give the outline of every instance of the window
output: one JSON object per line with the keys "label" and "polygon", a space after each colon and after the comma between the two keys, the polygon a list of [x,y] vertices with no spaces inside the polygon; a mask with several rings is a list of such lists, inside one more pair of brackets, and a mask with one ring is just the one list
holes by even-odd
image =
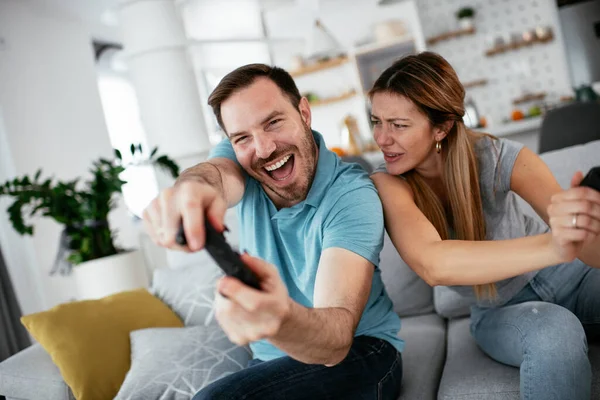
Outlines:
{"label": "window", "polygon": [[[145,135],[140,116],[138,103],[134,88],[126,76],[108,72],[100,71],[98,77],[98,85],[108,131],[112,146],[120,151],[125,165],[135,161],[131,154],[130,147],[131,143],[142,144],[144,149],[150,150],[147,145]],[[132,165],[127,168],[122,177],[128,183],[123,186],[123,199],[129,210],[136,216],[141,218],[144,209],[152,199],[158,195],[159,191],[153,168],[148,165]]]}

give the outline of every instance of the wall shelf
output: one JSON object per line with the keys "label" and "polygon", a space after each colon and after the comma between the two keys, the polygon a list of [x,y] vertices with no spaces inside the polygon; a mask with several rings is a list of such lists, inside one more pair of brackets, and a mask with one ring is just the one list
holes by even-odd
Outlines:
{"label": "wall shelf", "polygon": [[338,96],[332,97],[316,100],[310,103],[311,106],[314,107],[322,106],[339,102],[349,99],[356,96],[357,92],[355,90],[351,90],[353,91],[347,92]]}
{"label": "wall shelf", "polygon": [[540,38],[535,38],[529,41],[521,41],[516,43],[512,43],[505,45],[499,46],[489,49],[484,54],[489,57],[510,51],[519,49],[524,47],[528,47],[537,44],[542,44],[550,42],[554,40],[554,35],[551,31],[546,37]]}
{"label": "wall shelf", "polygon": [[488,133],[498,137],[503,137],[527,132],[536,131],[540,129],[543,120],[543,116],[539,116],[535,117],[531,117],[516,121],[509,122],[488,128],[486,128]]}
{"label": "wall shelf", "polygon": [[427,45],[434,45],[439,42],[467,35],[471,35],[475,33],[476,29],[473,27],[451,31],[435,36],[431,37],[427,39]]}
{"label": "wall shelf", "polygon": [[541,93],[535,93],[527,94],[518,98],[513,99],[513,105],[516,105],[524,103],[531,101],[538,101],[542,100],[548,95],[544,92],[539,92]]}
{"label": "wall shelf", "polygon": [[321,62],[305,66],[295,70],[289,72],[292,77],[297,77],[308,74],[332,68],[342,65],[348,62],[349,58],[346,56],[343,56],[334,58]]}
{"label": "wall shelf", "polygon": [[478,79],[480,80],[476,80],[463,83],[463,87],[466,89],[475,87],[484,86],[488,84],[488,79]]}

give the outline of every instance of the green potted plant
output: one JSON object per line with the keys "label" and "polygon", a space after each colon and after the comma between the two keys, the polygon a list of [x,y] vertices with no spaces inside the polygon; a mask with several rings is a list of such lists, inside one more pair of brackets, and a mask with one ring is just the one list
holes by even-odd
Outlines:
{"label": "green potted plant", "polygon": [[108,214],[116,206],[115,195],[122,193],[122,187],[126,182],[120,178],[121,173],[130,165],[153,165],[165,170],[174,178],[179,175],[179,167],[174,161],[165,155],[157,155],[157,147],[147,156],[140,144],[131,144],[130,149],[134,161],[125,165],[120,151],[115,150],[115,158],[111,160],[100,158],[94,161],[90,170],[92,179],[82,183],[79,178],[69,181],[59,181],[52,178],[41,179],[42,171],[38,170],[34,176],[25,175],[0,184],[0,196],[8,196],[14,199],[7,211],[13,227],[20,235],[33,235],[34,227],[26,222],[26,218],[38,215],[52,218],[64,227],[60,240],[58,253],[51,274],[58,272],[67,275],[73,270],[81,298],[95,298],[119,291],[147,285],[148,279],[140,252],[123,249],[115,244],[115,232],[111,230],[108,220]]}
{"label": "green potted plant", "polygon": [[457,10],[456,16],[459,22],[460,29],[472,29],[474,26],[473,20],[474,22],[475,10],[471,7],[464,7]]}

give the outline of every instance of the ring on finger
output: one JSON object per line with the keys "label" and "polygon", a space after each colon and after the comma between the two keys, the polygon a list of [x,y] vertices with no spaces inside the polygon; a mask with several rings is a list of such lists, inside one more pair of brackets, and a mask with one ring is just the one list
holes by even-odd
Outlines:
{"label": "ring on finger", "polygon": [[572,223],[573,228],[577,229],[578,228],[577,225],[577,221],[578,215],[576,212],[573,216]]}

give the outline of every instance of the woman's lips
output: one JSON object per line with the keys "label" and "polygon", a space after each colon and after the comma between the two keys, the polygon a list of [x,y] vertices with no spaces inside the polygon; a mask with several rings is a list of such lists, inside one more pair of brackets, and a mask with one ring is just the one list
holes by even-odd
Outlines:
{"label": "woman's lips", "polygon": [[403,153],[394,153],[384,152],[384,160],[387,162],[393,162],[398,160],[405,154]]}

